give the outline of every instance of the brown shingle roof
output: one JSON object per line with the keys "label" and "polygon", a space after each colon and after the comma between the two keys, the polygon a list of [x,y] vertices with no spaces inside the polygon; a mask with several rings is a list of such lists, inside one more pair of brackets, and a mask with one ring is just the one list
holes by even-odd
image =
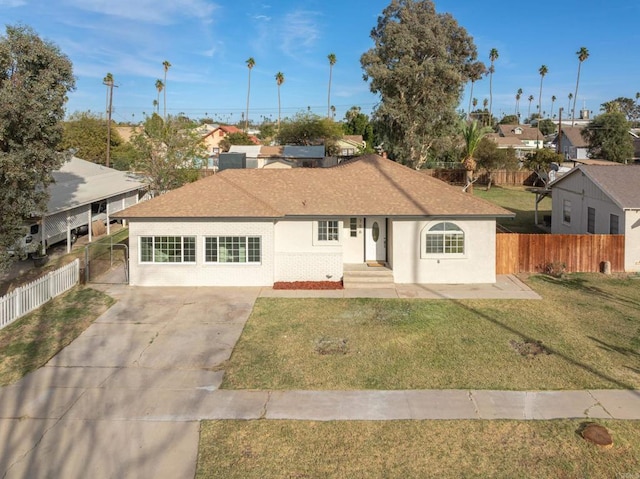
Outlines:
{"label": "brown shingle roof", "polygon": [[491,203],[462,192],[460,188],[451,186],[441,181],[376,155],[369,155],[336,167],[311,169],[306,168],[282,169],[230,169],[188,185],[146,202],[131,207],[118,214],[124,218],[162,218],[205,217],[216,218],[307,216],[363,216],[367,215],[396,216],[512,216],[511,212]]}
{"label": "brown shingle roof", "polygon": [[[517,138],[521,140],[543,140],[544,136],[537,127],[533,127],[526,125],[498,125],[498,134],[503,137],[510,137]],[[522,129],[522,133],[518,134],[515,133],[516,128]]]}
{"label": "brown shingle roof", "polygon": [[581,133],[584,129],[580,127],[569,127],[563,126],[561,130],[562,132],[562,141],[568,140],[572,146],[577,147],[588,147],[588,142],[583,138]]}

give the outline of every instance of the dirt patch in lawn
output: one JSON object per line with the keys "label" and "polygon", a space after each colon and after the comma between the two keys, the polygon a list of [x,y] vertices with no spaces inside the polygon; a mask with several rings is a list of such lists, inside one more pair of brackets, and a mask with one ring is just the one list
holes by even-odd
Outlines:
{"label": "dirt patch in lawn", "polygon": [[343,289],[342,281],[296,281],[294,282],[275,282],[273,286],[273,290],[338,290]]}
{"label": "dirt patch in lawn", "polygon": [[543,345],[541,341],[525,341],[519,342],[511,339],[510,344],[513,349],[521,355],[530,358],[532,358],[538,355],[547,355],[551,354]]}

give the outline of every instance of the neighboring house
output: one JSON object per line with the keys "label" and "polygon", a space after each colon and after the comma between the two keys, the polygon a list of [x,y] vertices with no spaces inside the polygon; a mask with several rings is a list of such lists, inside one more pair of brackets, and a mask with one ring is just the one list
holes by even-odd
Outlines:
{"label": "neighboring house", "polygon": [[130,228],[130,284],[145,286],[270,286],[279,281],[339,281],[349,264],[384,263],[392,271],[394,283],[493,283],[496,279],[496,217],[512,217],[513,213],[486,201],[464,193],[458,188],[376,155],[367,155],[332,168],[252,169],[231,169],[184,186],[119,213],[118,217],[128,220]]}
{"label": "neighboring house", "polygon": [[598,165],[580,165],[570,171],[550,185],[552,196],[552,220],[551,231],[555,234],[625,234],[625,271],[640,271],[640,166],[613,164],[608,166]]}
{"label": "neighboring house", "polygon": [[588,159],[588,142],[583,138],[581,133],[584,129],[581,127],[568,127],[563,125],[561,129],[561,133],[554,139],[553,143],[559,145],[558,152],[564,156],[565,161],[582,160]]}
{"label": "neighboring house", "polygon": [[52,172],[54,181],[47,189],[49,196],[46,213],[38,219],[31,231],[34,242],[49,244],[67,239],[67,250],[70,250],[71,244],[78,233],[87,231],[91,238],[90,224],[97,219],[104,221],[108,230],[111,219],[111,215],[139,202],[139,196],[147,188],[139,179],[127,173],[73,157],[70,161],[65,162],[59,170]]}
{"label": "neighboring house", "polygon": [[497,145],[499,149],[513,148],[516,152],[516,156],[520,159],[524,158],[526,154],[537,149],[543,148],[545,138],[538,128],[527,125],[498,125],[498,132],[486,135],[486,137],[494,141]]}
{"label": "neighboring house", "polygon": [[[286,168],[305,167],[312,168],[334,166],[338,163],[336,158],[324,158],[324,146],[269,146],[247,145],[232,145],[227,154],[222,153],[220,159],[220,170],[232,168]],[[238,159],[238,154],[242,155],[242,160]]]}
{"label": "neighboring house", "polygon": [[[232,145],[228,153],[240,153],[245,155],[245,162],[243,167],[248,168],[291,168],[297,165],[292,161],[284,160],[283,146],[268,146],[262,145],[258,146]],[[223,161],[224,154],[222,154],[221,161]]]}
{"label": "neighboring house", "polygon": [[[220,147],[220,142],[231,133],[241,133],[244,131],[232,125],[220,125],[208,131],[204,132],[202,139],[204,145],[207,151],[210,156],[216,156],[221,152]],[[260,145],[259,139],[254,136],[249,136],[255,145]]]}
{"label": "neighboring house", "polygon": [[284,145],[283,150],[283,159],[293,163],[300,167],[310,168],[325,167],[325,149],[324,145],[306,146]]}
{"label": "neighboring house", "polygon": [[337,155],[340,159],[352,157],[363,153],[366,148],[366,143],[363,139],[362,135],[344,135],[341,139],[337,141],[336,145]]}

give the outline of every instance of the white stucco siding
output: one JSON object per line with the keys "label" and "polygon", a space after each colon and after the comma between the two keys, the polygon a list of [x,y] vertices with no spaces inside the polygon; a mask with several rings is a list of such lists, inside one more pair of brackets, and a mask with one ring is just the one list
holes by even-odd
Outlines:
{"label": "white stucco siding", "polygon": [[[396,220],[390,230],[394,279],[396,283],[441,284],[450,284],[492,283],[496,282],[495,271],[495,254],[496,250],[495,235],[495,220],[480,219],[476,220],[439,219],[435,220]],[[464,231],[464,254],[457,256],[442,255],[438,257],[423,254],[424,244],[423,236],[430,227],[442,221],[452,222]]]}
{"label": "white stucco siding", "polygon": [[345,237],[345,233],[342,219],[339,223],[339,241],[323,243],[317,241],[317,220],[302,219],[279,221],[275,224],[274,233],[275,248],[274,253],[274,281],[338,281],[342,279],[343,267],[343,244]]}
{"label": "white stucco siding", "polygon": [[[342,219],[343,223],[342,235],[343,241],[343,257],[344,263],[360,263],[364,262],[364,221],[362,217],[347,217]],[[351,225],[351,218],[355,218],[356,222],[355,236],[352,236]]]}
{"label": "white stucco siding", "polygon": [[[130,284],[137,286],[271,286],[274,280],[274,226],[272,221],[238,222],[231,221],[217,222],[206,220],[194,220],[190,221],[178,220],[148,221],[133,220],[129,223],[130,231]],[[204,263],[204,240],[205,236],[259,236],[261,240],[261,260],[260,264],[218,263]],[[139,247],[141,236],[196,236],[196,264],[178,263],[140,263]]]}
{"label": "white stucco siding", "polygon": [[630,272],[640,272],[640,210],[627,210],[625,213],[625,222],[623,231],[625,235],[625,271]]}

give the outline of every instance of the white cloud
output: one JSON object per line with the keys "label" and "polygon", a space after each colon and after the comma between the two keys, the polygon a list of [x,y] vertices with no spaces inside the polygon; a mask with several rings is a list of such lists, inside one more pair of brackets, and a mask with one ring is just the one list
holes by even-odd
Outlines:
{"label": "white cloud", "polygon": [[23,6],[27,4],[26,0],[0,0],[0,7],[8,7],[10,8],[19,7]]}
{"label": "white cloud", "polygon": [[287,14],[284,18],[281,29],[281,48],[287,55],[296,56],[309,49],[316,43],[320,36],[320,30],[315,20],[319,16],[319,12],[301,10]]}
{"label": "white cloud", "polygon": [[[209,0],[176,0],[168,1],[146,0],[66,0],[67,5],[83,10],[141,22],[167,25],[175,22],[177,18],[197,18],[206,23],[211,22],[214,11],[219,7]],[[8,0],[12,2],[21,0]]]}

